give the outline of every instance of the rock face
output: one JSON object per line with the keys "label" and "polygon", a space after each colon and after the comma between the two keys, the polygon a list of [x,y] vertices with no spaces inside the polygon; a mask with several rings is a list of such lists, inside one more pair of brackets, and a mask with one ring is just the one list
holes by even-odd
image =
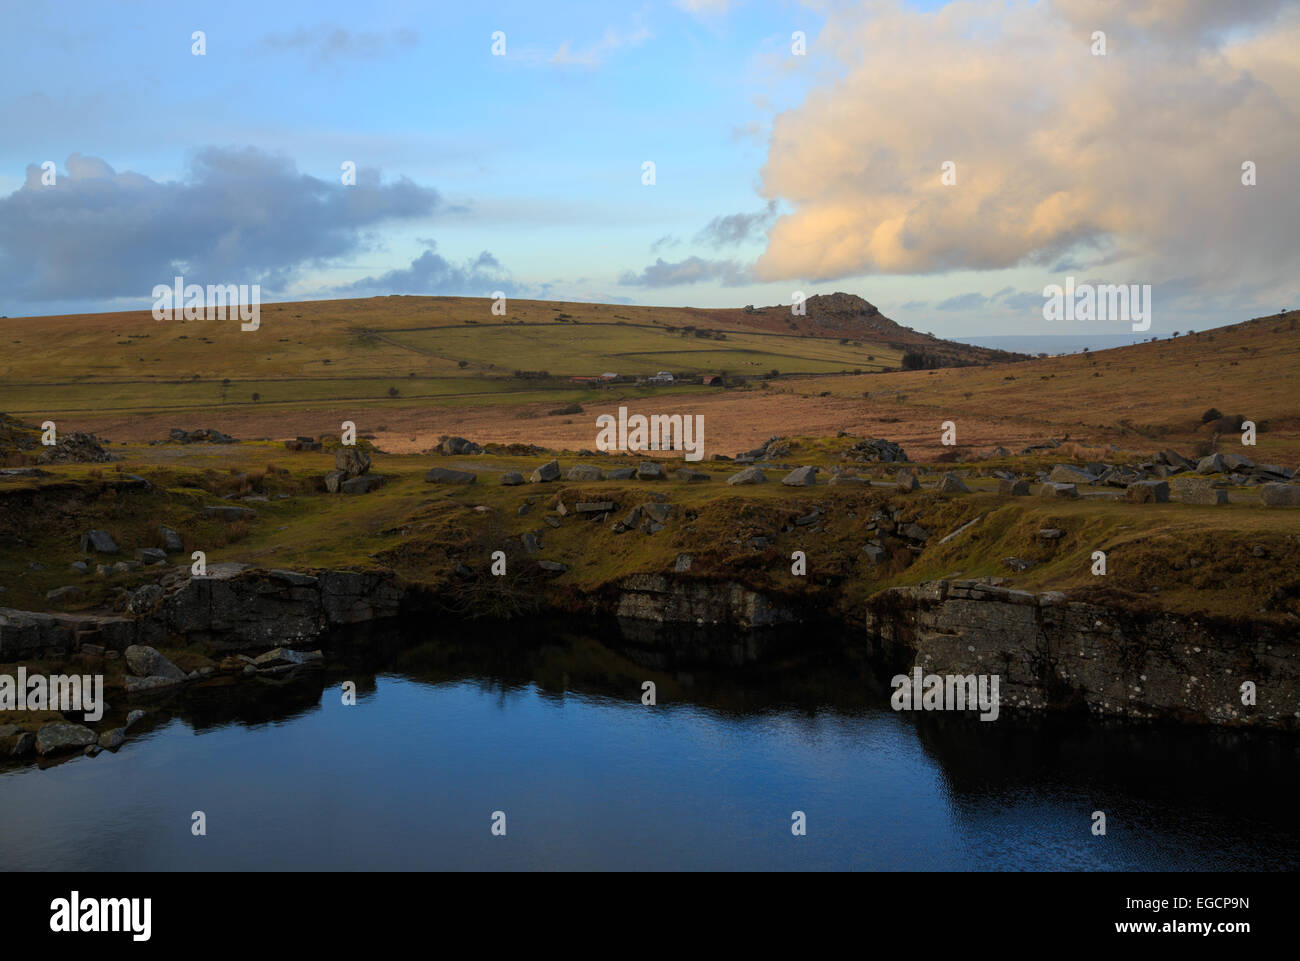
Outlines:
{"label": "rock face", "polygon": [[1220,505],[1228,503],[1227,491],[1213,486],[1213,482],[1209,478],[1199,477],[1176,477],[1171,480],[1171,489],[1181,502],[1187,504],[1210,506]]}
{"label": "rock face", "polygon": [[1260,499],[1267,506],[1300,506],[1300,484],[1266,483],[1260,489]]}
{"label": "rock face", "polygon": [[[1085,708],[1093,714],[1292,729],[1300,727],[1292,692],[1300,685],[1300,640],[1285,629],[1258,622],[1154,612],[1127,612],[1069,600],[1058,592],[1035,594],[969,581],[941,581],[883,591],[868,604],[867,629],[928,674],[999,674],[1002,707],[1041,710]],[[1242,706],[1240,686],[1244,678],[1256,682],[1258,706]]]}
{"label": "rock face", "polygon": [[732,582],[717,584],[705,582],[679,581],[662,575],[638,574],[626,578],[619,586],[620,592],[616,610],[616,616],[657,622],[726,625],[747,628],[797,622],[800,618],[798,611],[773,599]]}
{"label": "rock face", "polygon": [[[280,570],[253,571],[240,564],[209,564],[206,577],[176,576],[155,611],[139,618],[93,615],[35,613],[0,608],[0,664],[45,656],[61,656],[78,649],[83,642],[117,653],[132,647],[153,648],[177,634],[223,651],[298,645],[341,626],[397,616],[401,612],[407,589],[394,575],[365,572],[330,571],[315,575]],[[168,670],[146,660],[148,652],[135,652],[141,670],[153,672],[137,680],[160,676],[170,681],[181,669]]]}
{"label": "rock face", "polygon": [[431,468],[425,475],[424,479],[427,483],[444,484],[472,484],[476,482],[476,475],[471,472],[460,471],[444,468]]}

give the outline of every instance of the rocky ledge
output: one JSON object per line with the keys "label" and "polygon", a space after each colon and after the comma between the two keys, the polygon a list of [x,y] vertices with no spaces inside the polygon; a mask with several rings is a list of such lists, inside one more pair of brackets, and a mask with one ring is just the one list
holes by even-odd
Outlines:
{"label": "rocky ledge", "polygon": [[[865,627],[887,644],[898,646],[926,674],[999,674],[1003,708],[1039,710],[1085,709],[1096,715],[1300,730],[1300,709],[1294,693],[1300,689],[1300,640],[1290,632],[1256,621],[1122,610],[1069,599],[1059,592],[1035,594],[974,581],[940,581],[885,591],[870,601]],[[1253,683],[1255,705],[1243,704],[1243,684]]]}
{"label": "rocky ledge", "polygon": [[91,644],[119,652],[134,644],[162,644],[170,636],[182,636],[189,642],[204,642],[217,652],[304,644],[334,628],[399,615],[407,590],[394,574],[332,570],[309,574],[282,570],[258,571],[241,564],[209,565],[206,576],[194,577],[181,569],[133,593],[125,616],[32,613],[0,607],[0,663],[27,658],[61,656]]}

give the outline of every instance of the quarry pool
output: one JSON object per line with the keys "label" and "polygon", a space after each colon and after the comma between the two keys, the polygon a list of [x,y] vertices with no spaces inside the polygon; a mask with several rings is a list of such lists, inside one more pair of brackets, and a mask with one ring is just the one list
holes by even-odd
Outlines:
{"label": "quarry pool", "polygon": [[[1300,867],[1300,830],[1294,817],[1300,738],[1199,728],[1153,728],[1084,719],[1048,721],[891,711],[887,681],[847,651],[757,652],[742,641],[657,647],[579,631],[549,629],[526,641],[477,632],[346,642],[330,652],[328,670],[256,696],[192,687],[181,702],[160,705],[121,750],[45,767],[12,767],[0,773],[0,851],[9,870],[693,869],[778,870],[1280,870]],[[643,681],[655,681],[657,704],[642,704]],[[343,704],[344,682],[356,684],[356,704]],[[1097,811],[1106,814],[1106,835],[1092,833]],[[207,834],[192,834],[195,812],[202,812]],[[807,834],[792,834],[795,812],[802,812]]]}

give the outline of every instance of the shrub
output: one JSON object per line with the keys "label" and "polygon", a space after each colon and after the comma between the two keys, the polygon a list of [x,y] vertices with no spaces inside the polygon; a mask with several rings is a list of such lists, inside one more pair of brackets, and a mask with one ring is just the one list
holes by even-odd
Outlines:
{"label": "shrub", "polygon": [[1204,424],[1222,417],[1222,413],[1216,408],[1211,407],[1201,415],[1201,422]]}

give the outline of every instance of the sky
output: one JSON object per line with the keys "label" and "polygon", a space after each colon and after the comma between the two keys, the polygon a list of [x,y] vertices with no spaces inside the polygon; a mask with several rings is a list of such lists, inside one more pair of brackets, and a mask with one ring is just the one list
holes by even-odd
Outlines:
{"label": "sky", "polygon": [[1044,288],[1064,282],[1151,285],[1152,334],[1217,326],[1300,305],[1300,3],[1295,0],[1073,0],[839,3],[831,0],[491,3],[194,3],[144,2],[7,5],[0,57],[0,315],[12,317],[150,307],[155,284],[261,284],[263,302],[408,293],[714,307],[787,304],[799,293],[855,292],[904,325],[946,336],[1126,333],[1122,320],[1044,320]]}

